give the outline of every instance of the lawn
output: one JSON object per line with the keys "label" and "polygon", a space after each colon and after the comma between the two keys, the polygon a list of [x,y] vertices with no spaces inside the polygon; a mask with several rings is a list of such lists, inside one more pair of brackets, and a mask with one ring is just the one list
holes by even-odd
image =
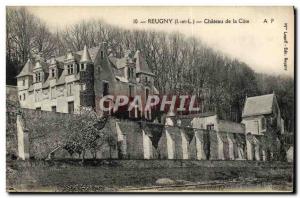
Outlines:
{"label": "lawn", "polygon": [[[197,184],[201,183],[206,184],[212,183],[228,183],[233,181],[237,184],[242,185],[245,189],[248,186],[254,187],[271,186],[279,186],[282,191],[291,191],[293,174],[292,165],[287,163],[272,163],[238,162],[206,162],[191,162],[184,164],[176,164],[171,161],[164,162],[131,160],[113,161],[113,163],[107,161],[103,161],[95,163],[67,162],[33,162],[11,161],[7,162],[7,190],[11,192],[22,191],[50,191],[59,192],[82,191],[94,192],[113,191],[124,191],[132,189],[146,189],[155,186],[158,178],[168,178],[177,182],[175,184],[182,184],[183,181],[189,184]],[[183,191],[186,187],[180,187]],[[209,187],[215,186],[213,184]],[[151,165],[156,164],[156,166]]]}

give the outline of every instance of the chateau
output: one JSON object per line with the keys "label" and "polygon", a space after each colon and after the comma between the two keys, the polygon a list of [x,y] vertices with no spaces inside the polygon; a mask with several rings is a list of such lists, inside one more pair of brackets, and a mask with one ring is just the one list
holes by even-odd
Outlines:
{"label": "chateau", "polygon": [[[53,136],[42,140],[42,142],[29,142],[35,134],[40,133],[38,129],[39,123],[51,123],[50,119],[68,120],[73,118],[73,113],[79,113],[82,107],[94,109],[98,114],[109,113],[124,113],[131,118],[144,118],[152,121],[151,109],[143,112],[138,110],[137,104],[133,111],[115,112],[103,112],[99,106],[101,98],[108,95],[116,96],[121,95],[131,98],[137,95],[141,96],[141,100],[146,101],[148,96],[160,94],[154,86],[154,76],[142,54],[139,50],[134,53],[128,50],[122,58],[115,57],[107,48],[105,44],[88,49],[86,45],[82,51],[73,52],[69,50],[66,55],[45,60],[40,55],[33,59],[29,59],[17,77],[18,93],[18,98],[23,114],[17,116],[18,146],[20,158],[25,159],[31,156],[44,159],[48,157],[49,153],[54,154],[58,147],[63,152],[62,142],[69,130],[68,125],[42,129]],[[242,116],[242,123],[237,123],[220,119],[217,114],[213,112],[185,115],[177,115],[170,111],[161,123],[151,122],[139,122],[110,117],[104,128],[115,137],[116,141],[114,145],[107,143],[106,150],[101,149],[94,154],[97,158],[142,159],[183,159],[206,160],[246,160],[267,161],[279,158],[274,156],[282,146],[280,139],[284,131],[284,124],[275,94],[271,94],[246,98]],[[55,154],[65,159],[69,157],[65,150],[63,155]],[[268,131],[272,132],[273,140],[269,141]],[[47,152],[41,153],[39,148],[46,148]],[[117,102],[112,100],[105,104],[111,105]],[[58,138],[61,142],[51,141]]]}
{"label": "chateau", "polygon": [[[40,55],[33,59],[29,59],[17,77],[18,95],[21,107],[25,108],[65,113],[78,113],[81,107],[93,108],[98,113],[102,113],[99,107],[99,102],[101,98],[107,95],[126,95],[130,97],[139,94],[144,101],[149,95],[158,94],[158,92],[154,86],[154,75],[148,66],[139,49],[134,53],[128,50],[122,58],[115,57],[107,48],[106,44],[103,43],[98,46],[88,49],[86,45],[82,51],[73,52],[69,50],[65,56],[53,57],[49,60],[45,60]],[[129,116],[138,117],[151,118],[151,110],[148,112],[138,112],[136,108],[134,112],[128,112]]]}

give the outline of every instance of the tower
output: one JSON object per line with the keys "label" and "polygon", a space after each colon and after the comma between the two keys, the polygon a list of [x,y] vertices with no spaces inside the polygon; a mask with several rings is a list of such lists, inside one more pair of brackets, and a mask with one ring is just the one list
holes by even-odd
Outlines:
{"label": "tower", "polygon": [[85,44],[84,49],[81,58],[79,62],[79,66],[80,86],[80,105],[84,107],[94,107],[95,100],[94,99],[94,66],[92,61],[88,50],[86,45]]}
{"label": "tower", "polygon": [[[149,95],[153,94],[154,92],[154,74],[153,74],[144,58],[141,54],[139,50],[137,50],[134,56],[135,67],[136,75],[136,81],[144,86],[141,94],[144,101],[147,101]],[[151,119],[151,109],[143,113],[146,119]]]}

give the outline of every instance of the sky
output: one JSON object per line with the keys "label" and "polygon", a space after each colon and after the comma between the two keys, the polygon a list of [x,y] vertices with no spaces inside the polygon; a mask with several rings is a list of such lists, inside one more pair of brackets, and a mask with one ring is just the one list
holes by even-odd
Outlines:
{"label": "sky", "polygon": [[[47,23],[51,30],[55,31],[83,20],[96,19],[101,19],[110,24],[119,26],[128,29],[136,29],[155,30],[169,32],[178,31],[188,36],[192,36],[198,38],[206,45],[232,58],[237,59],[246,63],[257,72],[267,73],[273,75],[283,74],[294,77],[294,39],[294,12],[292,7],[97,7],[93,7],[27,7],[32,13]],[[148,19],[172,19],[172,23],[156,24],[149,24]],[[194,24],[174,24],[175,19],[184,20],[188,19],[203,22]],[[204,23],[205,20],[222,20],[223,24],[217,23]],[[143,23],[134,24],[134,19],[141,21],[147,21],[147,23]],[[286,62],[287,70],[284,69],[284,59]],[[226,19],[231,20],[231,23],[225,23]],[[285,46],[288,51],[286,55],[284,53]],[[234,18],[238,23],[232,23]],[[283,26],[287,22],[287,29]],[[249,21],[249,23],[239,23],[242,22]],[[283,43],[286,39],[287,43]]]}

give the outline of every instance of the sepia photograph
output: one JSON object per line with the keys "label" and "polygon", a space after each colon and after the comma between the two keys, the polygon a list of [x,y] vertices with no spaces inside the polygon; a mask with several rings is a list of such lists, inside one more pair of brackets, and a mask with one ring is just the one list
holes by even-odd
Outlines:
{"label": "sepia photograph", "polygon": [[52,193],[196,193],[295,193],[295,135],[296,131],[295,108],[295,10],[293,6],[101,6],[6,6],[5,10],[6,96],[6,191],[11,194],[19,192]]}

